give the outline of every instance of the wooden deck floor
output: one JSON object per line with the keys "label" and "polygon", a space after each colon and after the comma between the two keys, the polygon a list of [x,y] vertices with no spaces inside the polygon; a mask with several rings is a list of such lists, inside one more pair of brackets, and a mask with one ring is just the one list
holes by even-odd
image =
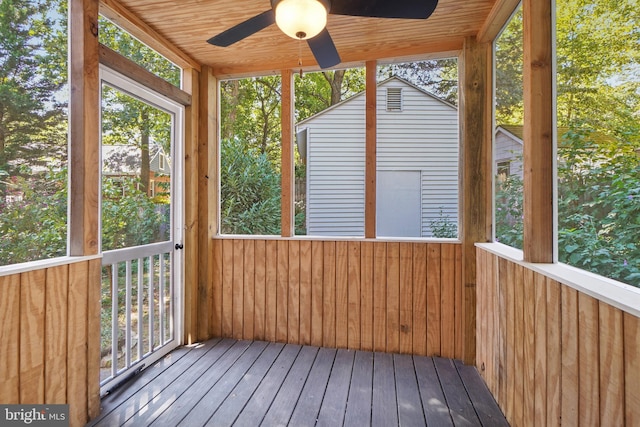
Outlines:
{"label": "wooden deck floor", "polygon": [[190,348],[181,347],[102,400],[102,415],[90,424],[97,426],[258,426],[397,426],[504,426],[508,425],[490,393],[474,368],[449,359],[343,350],[263,342],[216,339]]}

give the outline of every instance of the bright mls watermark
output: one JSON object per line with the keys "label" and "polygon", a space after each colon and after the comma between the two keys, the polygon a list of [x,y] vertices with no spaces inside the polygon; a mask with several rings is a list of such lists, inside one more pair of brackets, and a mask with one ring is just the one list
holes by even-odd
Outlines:
{"label": "bright mls watermark", "polygon": [[0,427],[21,426],[64,427],[69,427],[69,405],[64,404],[44,405],[26,405],[0,405]]}

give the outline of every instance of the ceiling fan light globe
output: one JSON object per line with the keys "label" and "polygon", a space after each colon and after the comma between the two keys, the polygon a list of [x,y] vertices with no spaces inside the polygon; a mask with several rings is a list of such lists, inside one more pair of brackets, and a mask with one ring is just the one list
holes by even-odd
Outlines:
{"label": "ceiling fan light globe", "polygon": [[279,0],[275,6],[275,17],[277,26],[286,34],[295,39],[304,40],[312,38],[319,34],[326,27],[328,10],[323,3],[317,0]]}

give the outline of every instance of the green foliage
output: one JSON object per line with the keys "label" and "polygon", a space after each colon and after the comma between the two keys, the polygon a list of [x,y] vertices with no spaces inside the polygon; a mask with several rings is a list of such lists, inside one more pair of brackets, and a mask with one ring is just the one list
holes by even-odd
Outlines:
{"label": "green foliage", "polygon": [[569,126],[575,123],[584,123],[594,130],[606,133],[616,132],[624,129],[628,137],[632,135],[636,143],[640,142],[640,125],[637,119],[637,113],[640,109],[640,68],[640,32],[638,28],[640,21],[640,11],[636,0],[603,0],[596,2],[584,0],[562,0],[557,2],[557,55],[558,123],[562,126]]}
{"label": "green foliage", "polygon": [[297,200],[294,205],[295,235],[307,235],[306,224],[306,200]]}
{"label": "green foliage", "polygon": [[434,238],[458,238],[457,224],[453,221],[449,215],[444,213],[443,208],[440,208],[439,216],[435,219],[430,221],[429,226],[431,229]]}
{"label": "green foliage", "polygon": [[365,69],[361,68],[351,68],[342,70],[307,73],[301,77],[298,75],[295,76],[295,107],[296,121],[299,122],[308,118],[343,100],[347,99],[365,90]]}
{"label": "green foliage", "polygon": [[67,67],[66,16],[66,1],[44,0],[1,0],[0,5],[0,237],[0,265],[12,264],[59,256],[66,254],[66,220],[67,214],[66,181],[66,158],[67,134],[65,97],[61,92],[66,82]]}
{"label": "green foliage", "polygon": [[640,160],[632,148],[600,137],[596,142],[593,134],[581,126],[580,130],[571,130],[564,135],[559,155],[562,160],[558,167],[559,181],[558,186],[559,234],[560,260],[575,266],[640,287]]}
{"label": "green foliage", "polygon": [[499,124],[523,124],[523,22],[522,9],[520,6],[495,43],[496,68],[495,73],[496,84],[495,105],[495,121]]}
{"label": "green foliage", "polygon": [[266,155],[275,167],[279,169],[281,150],[280,146],[281,132],[280,108],[281,104],[281,82],[279,76],[266,76],[246,79],[224,81],[220,83],[221,126],[220,139],[225,140],[237,139],[245,142],[247,147]]}
{"label": "green foliage", "polygon": [[22,199],[11,203],[6,203],[4,199],[0,199],[0,266],[38,260],[66,255],[67,233],[67,212],[66,170],[60,171],[49,170],[46,174],[39,179],[32,178],[12,177],[10,181],[10,187],[13,193],[21,195]]}
{"label": "green foliage", "polygon": [[522,249],[523,239],[523,183],[521,178],[517,175],[505,176],[499,175],[496,180],[495,201],[495,240],[510,246],[517,248]]}
{"label": "green foliage", "polygon": [[[578,130],[572,129],[563,136],[559,152],[558,184],[559,260],[573,266],[640,287],[640,160],[632,148],[606,139],[594,142],[594,133],[585,131],[583,127]],[[522,248],[522,183],[520,177],[512,176],[499,182],[496,194],[496,240],[514,247]]]}
{"label": "green foliage", "polygon": [[[640,171],[637,151],[640,147],[640,123],[637,115],[640,110],[640,33],[637,29],[640,16],[636,2],[632,0],[615,1],[559,0],[556,7],[557,73],[557,121],[559,127],[566,127],[570,130],[559,138],[558,159],[558,191],[559,261],[640,287]],[[496,123],[501,124],[522,124],[522,15],[519,11],[496,42]],[[515,247],[522,248],[522,183],[520,178],[511,176],[505,180],[498,179],[496,190],[496,240]]]}
{"label": "green foliage", "polygon": [[221,232],[225,234],[246,234],[279,235],[281,230],[280,215],[281,211],[280,176],[268,159],[267,155],[239,140],[223,140],[221,144],[221,167],[220,171],[221,193]]}
{"label": "green foliage", "polygon": [[138,189],[138,180],[130,178],[110,179],[103,179],[102,190],[102,247],[104,251],[152,243],[167,240],[169,236],[168,224],[170,224],[168,204],[158,203]]}
{"label": "green foliage", "polygon": [[164,79],[175,86],[180,87],[181,79],[181,69],[155,51],[144,44],[100,15],[99,20],[99,42],[126,57],[151,72]]}
{"label": "green foliage", "polygon": [[[50,163],[62,164],[66,153],[66,127],[63,103],[59,92],[66,80],[66,21],[63,16],[66,2],[46,1],[3,0],[0,4],[0,170],[4,176],[29,177],[33,167],[45,167]],[[7,191],[6,181],[0,179],[0,199],[4,199]],[[65,123],[65,132],[60,132],[60,123]],[[59,14],[47,13],[52,10],[59,10]]]}

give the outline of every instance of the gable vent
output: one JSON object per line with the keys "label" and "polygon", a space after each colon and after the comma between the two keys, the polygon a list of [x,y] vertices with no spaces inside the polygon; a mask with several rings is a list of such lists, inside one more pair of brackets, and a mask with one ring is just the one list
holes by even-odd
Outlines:
{"label": "gable vent", "polygon": [[387,88],[387,111],[392,111],[398,112],[402,111],[402,88]]}

